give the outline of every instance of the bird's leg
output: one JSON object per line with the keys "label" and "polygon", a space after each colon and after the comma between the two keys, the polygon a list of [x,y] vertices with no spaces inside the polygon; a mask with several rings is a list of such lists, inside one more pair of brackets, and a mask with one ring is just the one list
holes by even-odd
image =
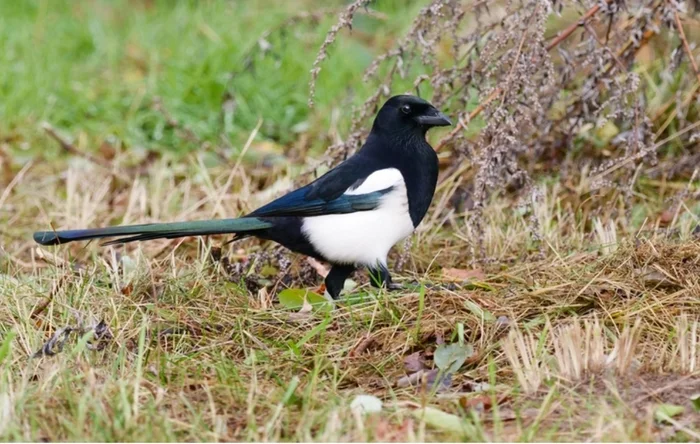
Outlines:
{"label": "bird's leg", "polygon": [[392,282],[391,276],[386,266],[382,264],[378,264],[377,267],[368,268],[371,285],[377,288],[385,287],[388,290],[398,290],[402,288],[401,284],[396,284]]}
{"label": "bird's leg", "polygon": [[345,281],[356,268],[352,265],[339,265],[337,264],[332,266],[331,270],[326,277],[325,282],[326,290],[332,299],[334,300],[338,299],[340,293],[344,286]]}

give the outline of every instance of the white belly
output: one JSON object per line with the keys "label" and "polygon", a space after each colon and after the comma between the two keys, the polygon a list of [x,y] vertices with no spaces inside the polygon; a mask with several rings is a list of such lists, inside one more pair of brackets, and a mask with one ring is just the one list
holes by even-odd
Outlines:
{"label": "white belly", "polygon": [[[394,179],[399,178],[392,183],[393,190],[383,196],[377,209],[347,214],[329,215],[304,218],[302,230],[314,247],[327,259],[335,263],[354,263],[359,265],[372,266],[379,264],[386,265],[388,252],[396,243],[410,235],[415,230],[409,214],[407,195],[404,182],[398,170],[393,170]],[[366,183],[348,193],[357,194],[367,192],[369,188],[376,188],[376,184],[369,180],[374,179],[371,175]]]}

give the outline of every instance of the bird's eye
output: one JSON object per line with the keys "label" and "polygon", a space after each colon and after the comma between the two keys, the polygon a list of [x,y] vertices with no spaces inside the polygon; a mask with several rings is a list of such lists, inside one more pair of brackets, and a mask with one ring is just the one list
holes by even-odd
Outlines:
{"label": "bird's eye", "polygon": [[408,105],[404,105],[401,107],[401,111],[405,114],[410,114],[411,110],[410,106]]}

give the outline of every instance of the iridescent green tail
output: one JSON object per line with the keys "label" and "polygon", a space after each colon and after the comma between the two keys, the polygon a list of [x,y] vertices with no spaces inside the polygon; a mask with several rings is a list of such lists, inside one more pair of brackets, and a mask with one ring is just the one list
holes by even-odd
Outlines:
{"label": "iridescent green tail", "polygon": [[42,245],[53,245],[85,240],[112,237],[120,237],[107,243],[104,245],[119,244],[136,241],[141,241],[157,239],[169,239],[183,237],[222,234],[242,234],[270,228],[273,224],[254,217],[243,217],[235,219],[226,219],[184,222],[147,224],[101,228],[58,231],[43,231],[34,233],[33,237],[36,242]]}

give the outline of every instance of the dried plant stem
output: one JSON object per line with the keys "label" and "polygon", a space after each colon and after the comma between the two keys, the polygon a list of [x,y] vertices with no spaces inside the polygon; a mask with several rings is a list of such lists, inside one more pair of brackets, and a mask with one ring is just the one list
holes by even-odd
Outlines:
{"label": "dried plant stem", "polygon": [[[437,152],[446,145],[451,140],[455,137],[458,132],[465,128],[470,123],[472,119],[478,116],[490,103],[504,92],[503,88],[498,87],[493,90],[491,94],[474,109],[469,115],[468,119],[459,121],[455,128],[445,137],[439,141],[435,148]],[[570,25],[560,34],[551,41],[546,47],[548,52],[565,40],[579,27],[585,25],[587,21],[591,19],[601,8],[600,3],[589,9],[578,21]],[[524,42],[524,37],[520,42],[520,46],[518,50],[518,55]],[[607,4],[613,0],[606,0]],[[517,57],[513,65],[517,62]]]}
{"label": "dried plant stem", "polygon": [[592,177],[591,182],[597,181],[609,174],[617,170],[630,163],[640,159],[649,154],[656,151],[659,148],[668,142],[689,132],[700,126],[700,120],[686,127],[667,138],[662,140],[651,147],[651,149],[641,151],[633,156],[628,157],[623,159],[619,162],[614,164],[603,171]]}
{"label": "dried plant stem", "polygon": [[473,119],[479,115],[490,103],[500,95],[501,95],[502,91],[500,88],[495,88],[488,97],[477,106],[469,115],[467,119],[460,120],[456,127],[445,137],[436,145],[435,150],[438,151],[450,140],[460,131],[465,128],[469,123]]}
{"label": "dried plant stem", "polygon": [[[677,118],[678,114],[678,108],[676,107],[670,114],[666,120],[662,124],[654,135],[654,140],[658,139],[661,135],[672,122]],[[683,101],[681,105],[685,107],[689,105],[700,89],[700,83],[696,83],[693,87],[688,93],[686,98]],[[674,102],[669,102],[660,109],[657,113],[652,120],[655,121],[666,111],[671,107]]]}
{"label": "dried plant stem", "polygon": [[695,60],[688,42],[683,29],[681,20],[677,10],[674,15],[676,25],[681,39],[683,44],[684,49],[688,57],[694,72],[699,82],[700,80],[700,70]]}
{"label": "dried plant stem", "polygon": [[328,55],[328,49],[335,41],[338,33],[344,26],[352,30],[352,21],[355,14],[358,9],[368,4],[371,0],[355,0],[341,13],[338,21],[330,30],[327,34],[325,39],[319,50],[316,58],[313,63],[311,71],[311,79],[309,87],[309,97],[308,104],[310,108],[313,108],[316,88],[316,83],[321,69],[321,65]]}
{"label": "dried plant stem", "polygon": [[[571,24],[547,45],[547,49],[548,51],[552,49],[558,45],[563,41],[569,37],[577,28],[583,25],[591,18],[601,9],[601,5],[597,4],[591,8],[582,16],[580,20],[576,22]],[[607,0],[606,3],[610,4],[613,0]]]}
{"label": "dried plant stem", "polygon": [[[605,42],[599,37],[594,29],[587,22],[584,26],[587,32],[589,32],[599,44],[601,47],[605,47],[609,49],[606,42]],[[623,63],[620,59],[618,55],[611,50],[610,49],[610,53],[613,59],[620,69],[624,71],[625,67]]]}
{"label": "dried plant stem", "polygon": [[[514,72],[520,58],[525,41],[528,35],[527,31],[525,31],[520,39],[518,47],[511,67],[508,73],[505,83],[507,89],[512,80]],[[528,21],[526,29],[530,29],[534,18],[537,14],[539,10],[540,4],[539,2],[536,8],[531,15]],[[507,95],[503,93],[501,101],[501,106],[503,106]],[[502,91],[508,91],[506,89]]]}
{"label": "dried plant stem", "polygon": [[41,126],[44,131],[60,145],[63,150],[72,155],[84,158],[104,168],[111,169],[110,165],[102,159],[97,158],[89,153],[84,152],[75,147],[74,145],[62,137],[48,122],[44,122]]}
{"label": "dried plant stem", "polygon": [[[675,98],[666,102],[654,115],[651,120],[655,122],[667,111],[676,103]],[[681,105],[686,106],[691,102],[693,98],[700,88],[700,83],[695,83],[695,85],[690,89],[688,95]],[[659,131],[654,138],[658,138],[659,134],[667,127],[671,120],[676,117],[677,109],[670,115],[668,120],[664,123]]]}

